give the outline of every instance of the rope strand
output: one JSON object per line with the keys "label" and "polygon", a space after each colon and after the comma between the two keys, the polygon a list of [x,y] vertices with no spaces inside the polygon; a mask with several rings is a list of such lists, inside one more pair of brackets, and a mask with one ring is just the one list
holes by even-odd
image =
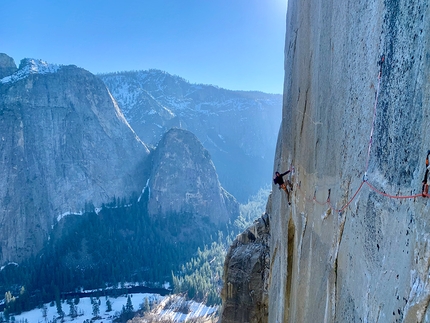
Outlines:
{"label": "rope strand", "polygon": [[[420,194],[408,195],[393,195],[380,191],[367,181],[367,173],[369,165],[370,155],[373,138],[374,129],[377,111],[377,106],[380,88],[381,79],[382,75],[382,65],[385,59],[384,54],[379,62],[380,68],[378,75],[378,80],[377,87],[375,95],[372,124],[371,128],[367,154],[365,170],[362,181],[360,185],[349,201],[343,206],[339,209],[335,209],[330,200],[331,189],[328,190],[328,196],[326,202],[321,202],[316,199],[316,190],[314,191],[314,195],[312,199],[306,196],[306,195],[301,189],[301,185],[297,185],[299,191],[305,196],[305,200],[309,202],[314,202],[322,206],[329,205],[331,209],[340,213],[344,211],[353,201],[355,199],[365,183],[366,183],[369,188],[378,194],[393,199],[414,199],[420,197],[430,197],[430,195],[424,192]],[[294,170],[293,164],[290,164],[290,170]]]}

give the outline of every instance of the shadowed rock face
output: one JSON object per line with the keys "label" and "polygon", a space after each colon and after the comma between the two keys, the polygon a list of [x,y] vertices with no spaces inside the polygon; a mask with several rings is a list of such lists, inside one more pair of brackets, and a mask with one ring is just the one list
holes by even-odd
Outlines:
{"label": "shadowed rock face", "polygon": [[269,251],[269,218],[267,214],[264,214],[246,231],[237,237],[230,248],[225,260],[224,269],[224,275],[225,279],[221,295],[223,304],[221,319],[223,323],[238,322],[243,322],[258,323],[267,322],[268,314],[268,280],[270,256]]}
{"label": "shadowed rock face", "polygon": [[11,75],[15,72],[16,72],[17,68],[13,59],[7,55],[3,53],[0,53],[0,79],[2,79],[4,77]]}
{"label": "shadowed rock face", "polygon": [[113,197],[128,197],[134,192],[140,192],[144,184],[142,165],[149,152],[145,145],[140,141],[131,129],[101,80],[84,70],[73,66],[60,66],[50,65],[45,62],[26,59],[21,62],[20,69],[14,74],[0,80],[0,172],[2,176],[0,187],[0,252],[0,263],[7,261],[20,261],[40,250],[58,216],[70,212],[81,212],[86,202],[91,202],[97,206]]}
{"label": "shadowed rock face", "polygon": [[[268,322],[429,322],[430,318],[428,303],[430,296],[428,269],[430,234],[428,219],[430,201],[426,198],[392,199],[372,190],[362,179],[367,174],[368,183],[391,195],[407,196],[421,193],[421,183],[425,169],[425,158],[430,145],[429,126],[430,72],[430,15],[428,1],[331,1],[292,1],[288,2],[286,45],[283,121],[279,135],[274,169],[283,171],[293,166],[295,171],[290,178],[295,185],[291,207],[287,202],[284,192],[273,189],[270,210],[270,267],[268,301]],[[369,140],[373,127],[373,135],[369,153]]]}
{"label": "shadowed rock face", "polygon": [[152,167],[151,176],[148,183],[149,193],[148,209],[151,216],[161,216],[174,213],[181,214],[192,214],[198,217],[207,217],[208,222],[218,225],[227,223],[232,217],[238,215],[238,204],[232,195],[225,191],[220,185],[216,171],[208,152],[198,140],[196,136],[188,131],[174,128],[167,132],[159,143],[152,159]]}

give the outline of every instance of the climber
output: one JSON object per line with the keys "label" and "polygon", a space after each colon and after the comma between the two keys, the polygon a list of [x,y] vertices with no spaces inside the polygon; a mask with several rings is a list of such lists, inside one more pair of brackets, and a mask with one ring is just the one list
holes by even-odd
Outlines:
{"label": "climber", "polygon": [[429,189],[428,180],[428,175],[430,167],[429,164],[429,160],[430,150],[428,150],[428,153],[426,159],[426,169],[423,181],[421,182],[423,183],[422,188],[422,196],[424,197],[428,197],[428,187]]}
{"label": "climber", "polygon": [[[282,188],[287,194],[288,204],[291,205],[290,198],[290,193],[283,179],[283,176],[287,175],[292,170],[289,170],[282,174],[278,173],[280,172],[275,172],[275,175],[273,179],[275,184],[278,184],[280,189]],[[293,186],[289,180],[286,180],[287,184],[290,190],[291,192],[293,188]]]}

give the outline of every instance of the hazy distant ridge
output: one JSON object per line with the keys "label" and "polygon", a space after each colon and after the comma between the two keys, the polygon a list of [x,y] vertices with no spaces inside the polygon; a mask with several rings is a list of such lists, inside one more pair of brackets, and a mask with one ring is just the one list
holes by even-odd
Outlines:
{"label": "hazy distant ridge", "polygon": [[[156,145],[164,133],[173,127],[189,130],[196,135],[210,153],[218,172],[222,185],[240,200],[246,201],[250,194],[255,193],[261,186],[270,183],[275,146],[281,118],[282,96],[253,91],[231,91],[211,85],[193,84],[178,76],[174,76],[159,70],[122,72],[99,75],[117,101],[127,120],[142,140],[149,145]],[[245,175],[253,173],[253,177]]]}

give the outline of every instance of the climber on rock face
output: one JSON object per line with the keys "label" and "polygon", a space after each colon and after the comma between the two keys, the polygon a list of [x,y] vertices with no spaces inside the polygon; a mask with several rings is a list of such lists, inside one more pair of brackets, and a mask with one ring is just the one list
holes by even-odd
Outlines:
{"label": "climber on rock face", "polygon": [[422,193],[423,197],[429,196],[428,195],[428,175],[430,167],[429,164],[429,160],[430,150],[428,150],[428,153],[426,159],[426,169],[423,181],[421,182],[423,183],[422,188]]}
{"label": "climber on rock face", "polygon": [[[290,191],[292,191],[293,187],[293,186],[289,180],[285,181],[287,182],[287,186],[283,179],[283,176],[287,175],[291,171],[289,170],[284,173],[280,174],[279,172],[275,172],[275,175],[273,179],[274,183],[279,185],[279,189],[283,189],[287,194],[288,204],[291,205],[290,198]],[[287,187],[288,184],[288,189]]]}

